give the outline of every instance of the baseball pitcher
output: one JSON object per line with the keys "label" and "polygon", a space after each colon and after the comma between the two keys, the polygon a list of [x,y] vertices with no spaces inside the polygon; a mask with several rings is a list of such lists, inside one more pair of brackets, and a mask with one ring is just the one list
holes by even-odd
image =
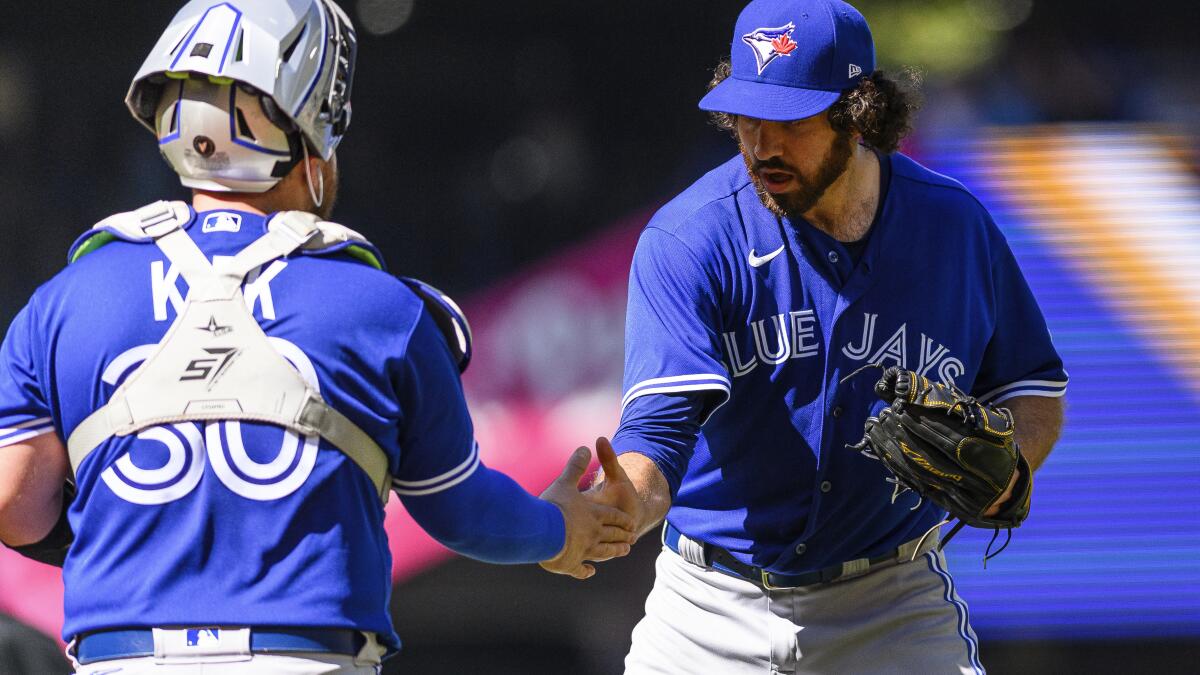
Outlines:
{"label": "baseball pitcher", "polygon": [[938,545],[937,527],[949,513],[972,525],[1011,530],[1028,513],[1033,471],[1044,461],[1059,433],[1067,377],[1038,307],[1007,244],[984,207],[962,185],[895,151],[917,107],[910,93],[876,67],[872,37],[863,16],[840,0],[754,0],[736,21],[729,60],[721,63],[700,106],[736,139],[740,153],[702,177],[657,213],[640,236],[629,278],[623,413],[614,441],[623,473],[605,478],[635,490],[641,533],[665,518],[657,576],[626,661],[627,673],[983,673],[979,645]]}

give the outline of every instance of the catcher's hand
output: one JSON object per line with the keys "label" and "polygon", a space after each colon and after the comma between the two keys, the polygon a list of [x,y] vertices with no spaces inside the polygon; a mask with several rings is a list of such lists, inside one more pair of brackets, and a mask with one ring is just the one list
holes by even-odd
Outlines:
{"label": "catcher's hand", "polygon": [[[985,406],[961,391],[930,380],[911,371],[891,367],[876,384],[875,391],[889,405],[876,416],[867,419],[863,440],[851,447],[883,462],[895,476],[898,491],[907,488],[945,508],[960,523],[943,541],[943,546],[963,524],[983,528],[1017,528],[1029,513],[1033,473],[1015,443],[1013,417],[1008,409]],[[1000,504],[1011,484],[1011,497]]]}

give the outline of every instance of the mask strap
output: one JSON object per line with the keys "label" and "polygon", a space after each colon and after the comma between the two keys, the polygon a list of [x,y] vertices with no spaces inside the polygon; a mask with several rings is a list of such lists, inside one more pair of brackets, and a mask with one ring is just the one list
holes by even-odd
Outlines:
{"label": "mask strap", "polygon": [[324,182],[323,173],[318,173],[318,180],[319,188],[314,186],[307,146],[307,142],[301,139],[301,143],[303,154],[307,186],[315,207],[319,208],[323,205],[324,195]]}

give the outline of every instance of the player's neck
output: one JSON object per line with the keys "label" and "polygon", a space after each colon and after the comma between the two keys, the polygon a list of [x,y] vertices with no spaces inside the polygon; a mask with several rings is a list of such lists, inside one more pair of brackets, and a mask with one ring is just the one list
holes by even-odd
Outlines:
{"label": "player's neck", "polygon": [[261,193],[220,192],[199,190],[193,190],[193,207],[197,212],[217,210],[234,210],[266,215],[275,212],[289,210],[308,210],[311,206],[305,187],[294,171],[269,190]]}
{"label": "player's neck", "polygon": [[279,199],[277,195],[265,194],[231,193],[223,193],[196,191],[193,195],[193,208],[198,212],[218,210],[233,210],[252,213],[265,214],[286,210],[303,208],[303,203],[289,203],[290,200]]}
{"label": "player's neck", "polygon": [[245,195],[228,194],[219,196],[215,193],[197,192],[193,195],[192,205],[195,211],[200,212],[220,210],[232,210],[252,213],[265,214],[269,212],[254,200],[250,199],[242,199]]}
{"label": "player's neck", "polygon": [[814,207],[804,214],[805,220],[840,241],[856,241],[863,238],[870,229],[877,208],[879,196],[879,175],[880,169],[878,159],[871,149],[855,143],[853,154],[845,172],[830,186]]}

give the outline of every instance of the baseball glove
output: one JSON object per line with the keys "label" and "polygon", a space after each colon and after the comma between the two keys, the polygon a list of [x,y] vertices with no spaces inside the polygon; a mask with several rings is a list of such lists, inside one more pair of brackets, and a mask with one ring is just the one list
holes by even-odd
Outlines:
{"label": "baseball glove", "polygon": [[[1014,422],[1010,410],[983,405],[960,390],[930,380],[914,372],[893,367],[886,370],[875,386],[875,393],[890,405],[867,420],[863,440],[851,447],[883,462],[895,476],[898,494],[908,489],[946,509],[959,522],[942,541],[942,547],[965,525],[998,530],[1018,527],[1029,513],[1033,473],[1014,439]],[[994,515],[984,515],[1005,493],[1015,471],[1019,474],[1011,497]]]}

